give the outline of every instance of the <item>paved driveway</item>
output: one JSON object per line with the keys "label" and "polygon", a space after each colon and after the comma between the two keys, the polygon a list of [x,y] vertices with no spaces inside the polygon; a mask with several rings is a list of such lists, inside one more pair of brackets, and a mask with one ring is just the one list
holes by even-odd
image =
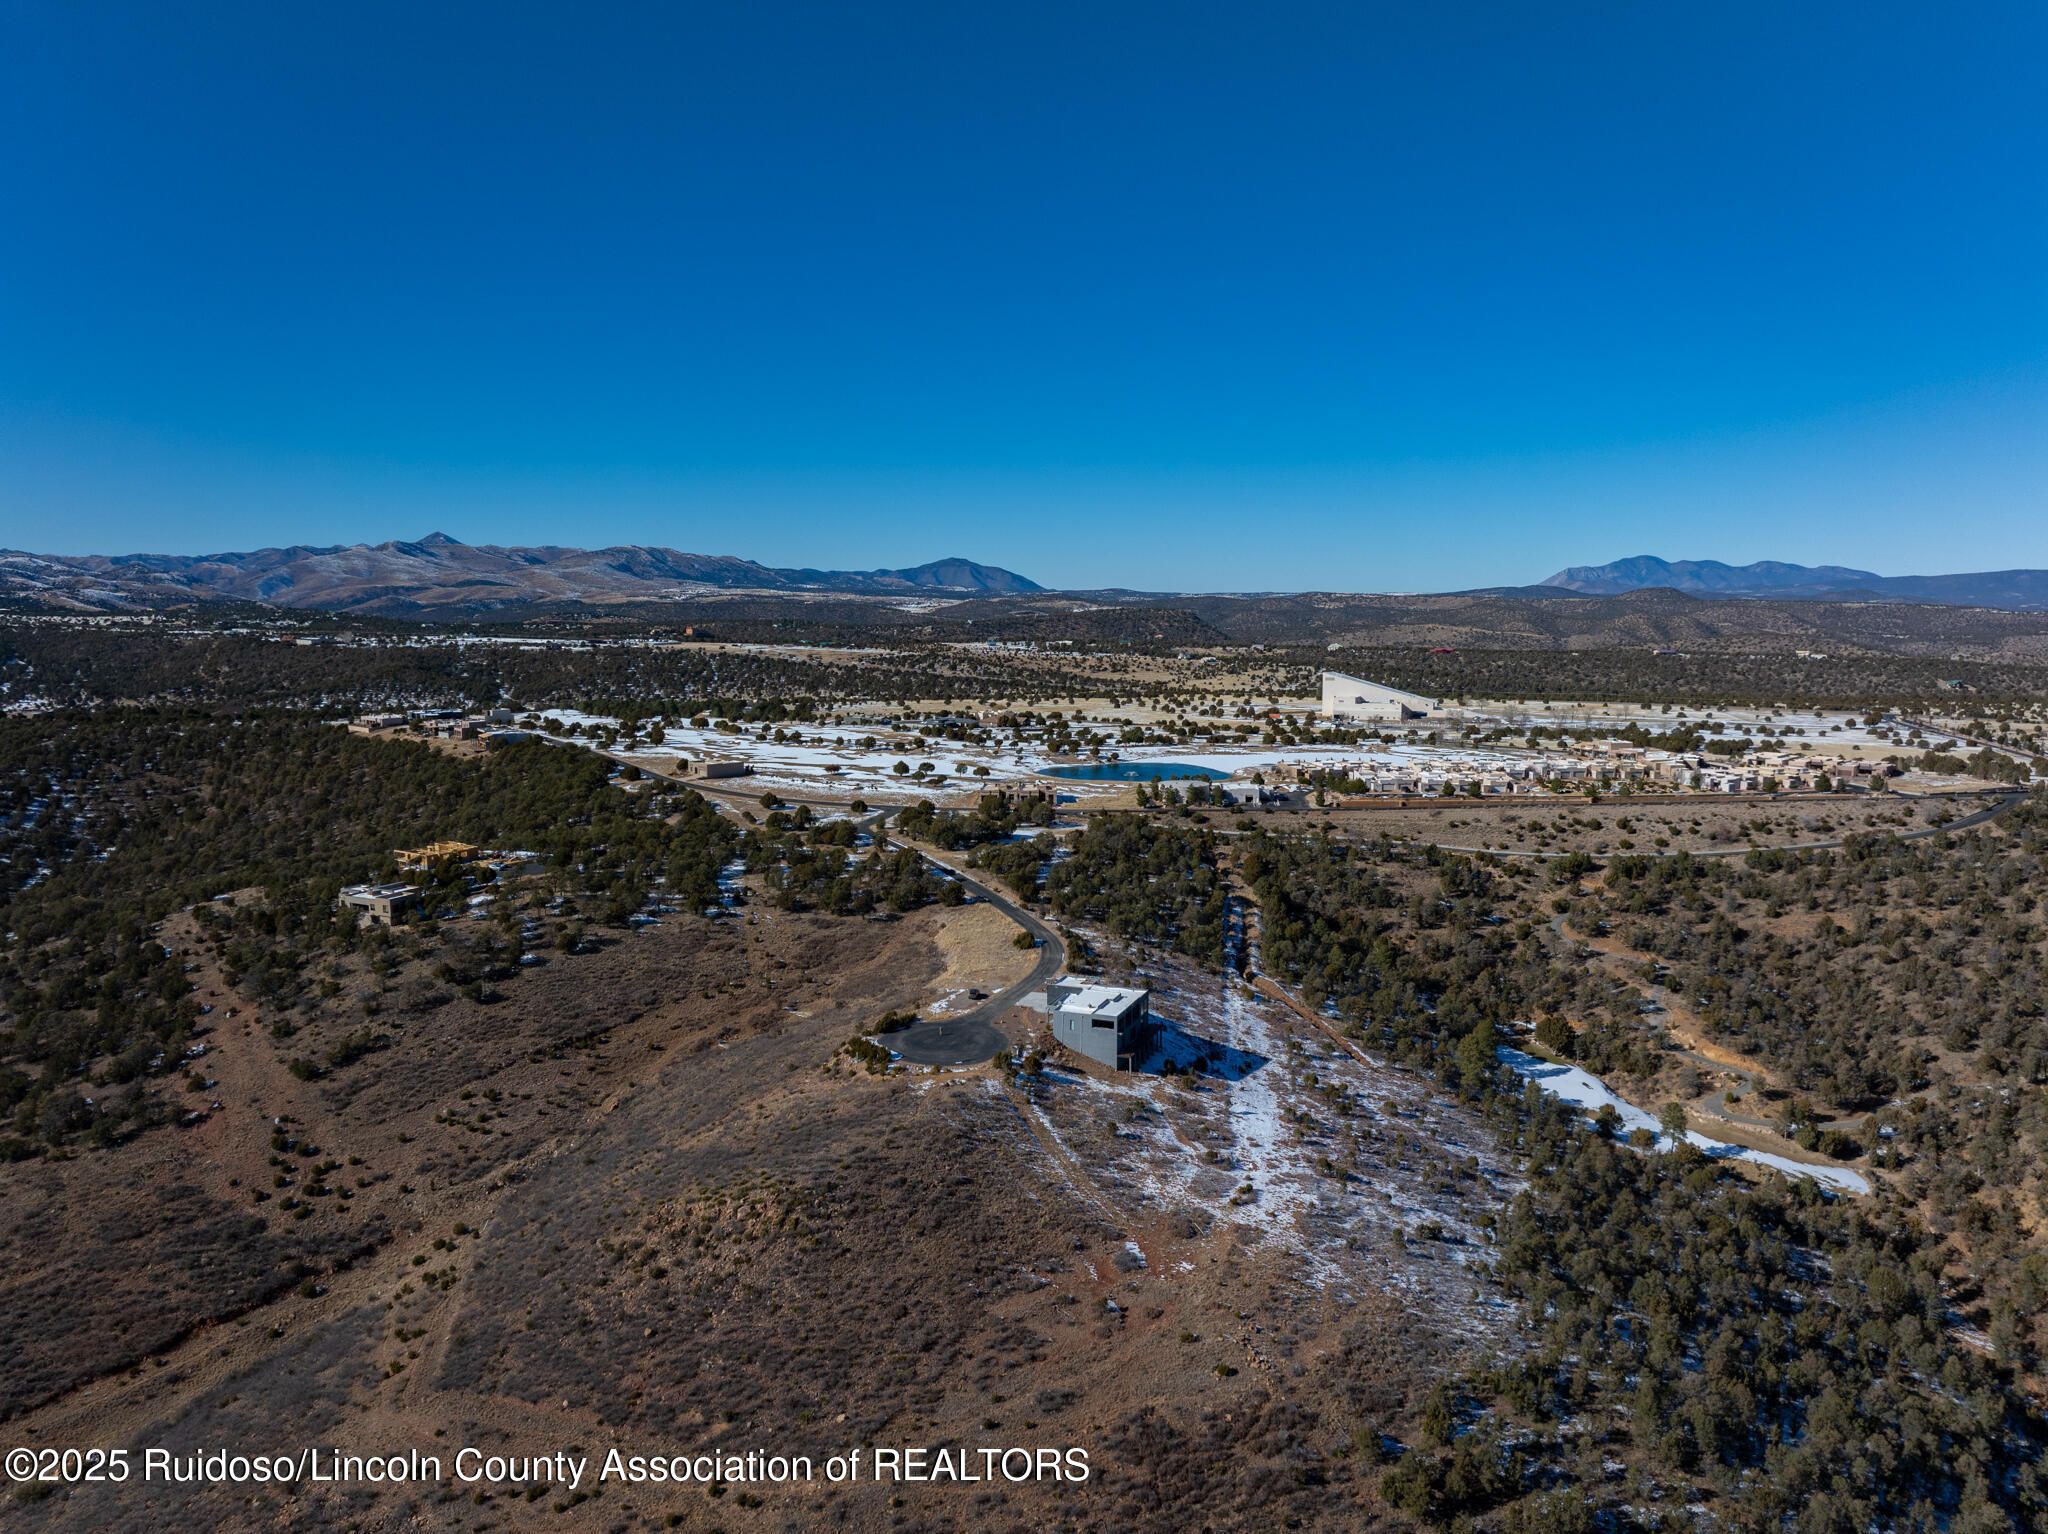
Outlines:
{"label": "paved driveway", "polygon": [[[968,893],[978,896],[1030,931],[1039,941],[1036,963],[1029,975],[971,1011],[956,1017],[926,1020],[902,1032],[884,1036],[883,1041],[908,1062],[921,1065],[944,1066],[974,1065],[989,1060],[1010,1046],[1010,1040],[993,1024],[1030,992],[1041,989],[1061,971],[1065,949],[1058,935],[1029,913],[946,862],[946,870],[956,876]],[[928,860],[941,862],[919,847]]]}

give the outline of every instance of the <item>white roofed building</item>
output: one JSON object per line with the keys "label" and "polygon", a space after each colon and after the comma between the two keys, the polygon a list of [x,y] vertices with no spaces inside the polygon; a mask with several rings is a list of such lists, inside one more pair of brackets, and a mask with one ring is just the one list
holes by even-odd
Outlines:
{"label": "white roofed building", "polygon": [[1326,670],[1321,673],[1322,691],[1321,712],[1326,719],[1392,722],[1424,717],[1441,707],[1440,701],[1334,671]]}
{"label": "white roofed building", "polygon": [[1133,1071],[1152,1042],[1153,1027],[1149,1011],[1149,990],[1114,986],[1064,975],[1048,984],[1046,998],[1055,1038],[1064,1045],[1114,1070]]}

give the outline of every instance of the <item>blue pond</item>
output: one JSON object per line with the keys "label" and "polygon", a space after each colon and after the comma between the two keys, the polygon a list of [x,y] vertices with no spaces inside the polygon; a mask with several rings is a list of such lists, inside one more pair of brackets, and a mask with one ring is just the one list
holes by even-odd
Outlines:
{"label": "blue pond", "polygon": [[1187,764],[1168,762],[1119,762],[1086,766],[1050,768],[1049,775],[1062,778],[1089,781],[1120,781],[1127,782],[1184,779],[1220,780],[1229,777],[1228,772]]}

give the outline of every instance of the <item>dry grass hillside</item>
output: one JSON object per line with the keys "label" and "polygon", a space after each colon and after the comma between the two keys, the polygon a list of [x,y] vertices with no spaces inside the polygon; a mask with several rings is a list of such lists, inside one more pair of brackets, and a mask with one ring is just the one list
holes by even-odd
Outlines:
{"label": "dry grass hillside", "polygon": [[[1357,1111],[1394,1192],[1359,1203],[1342,1230],[1319,1224],[1314,1157],[1334,1144],[1310,1123],[1346,1063],[1307,1056],[1196,967],[1157,976],[1179,1039],[1214,1043],[1213,1073],[1116,1084],[1055,1063],[1029,1080],[995,1071],[875,1076],[839,1050],[878,1014],[943,999],[976,957],[1028,967],[1029,955],[992,948],[986,907],[875,921],[764,914],[750,921],[682,918],[562,951],[497,987],[438,995],[432,954],[381,978],[392,1005],[373,1048],[304,1080],[291,1062],[335,1059],[345,1020],[299,1014],[288,1036],[223,980],[189,915],[165,927],[215,1011],[194,1071],[201,1122],[97,1153],[0,1169],[16,1348],[5,1377],[12,1440],[173,1450],[550,1453],[747,1453],[826,1456],[853,1448],[1080,1448],[1094,1471],[1087,1483],[639,1487],[627,1484],[383,1487],[100,1486],[15,1497],[9,1528],[450,1529],[1348,1528],[1375,1514],[1379,1432],[1402,1433],[1437,1376],[1497,1325],[1459,1261],[1407,1228],[1500,1198],[1482,1182],[1437,1184],[1441,1135],[1469,1149],[1484,1133],[1402,1105],[1414,1082],[1360,1079]],[[1242,1097],[1243,1062],[1257,1062],[1259,1097]]]}

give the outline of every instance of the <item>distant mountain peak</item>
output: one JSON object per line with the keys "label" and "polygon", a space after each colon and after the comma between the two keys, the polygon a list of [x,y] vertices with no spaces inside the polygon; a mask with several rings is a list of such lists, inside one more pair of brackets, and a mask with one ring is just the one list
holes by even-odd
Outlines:
{"label": "distant mountain peak", "polygon": [[916,585],[979,591],[1035,592],[1045,588],[1004,568],[984,566],[962,556],[952,556],[912,568],[874,573],[895,575]]}
{"label": "distant mountain peak", "polygon": [[1737,567],[1718,561],[1668,561],[1652,555],[1639,555],[1596,566],[1567,567],[1538,584],[1590,594],[1611,595],[1654,586],[1707,595],[1778,595],[1790,592],[1868,588],[1884,579],[1872,572],[1830,565],[1813,567],[1768,560]]}
{"label": "distant mountain peak", "polygon": [[1722,598],[1830,599],[1855,598],[2022,610],[2048,608],[2048,571],[2020,570],[1949,575],[1884,577],[1869,571],[1833,565],[1808,566],[1768,560],[1737,567],[1717,561],[1672,561],[1641,554],[1602,565],[1569,567],[1543,580],[1537,588],[1593,596],[1613,596],[1646,589],[1667,588],[1698,596]]}

